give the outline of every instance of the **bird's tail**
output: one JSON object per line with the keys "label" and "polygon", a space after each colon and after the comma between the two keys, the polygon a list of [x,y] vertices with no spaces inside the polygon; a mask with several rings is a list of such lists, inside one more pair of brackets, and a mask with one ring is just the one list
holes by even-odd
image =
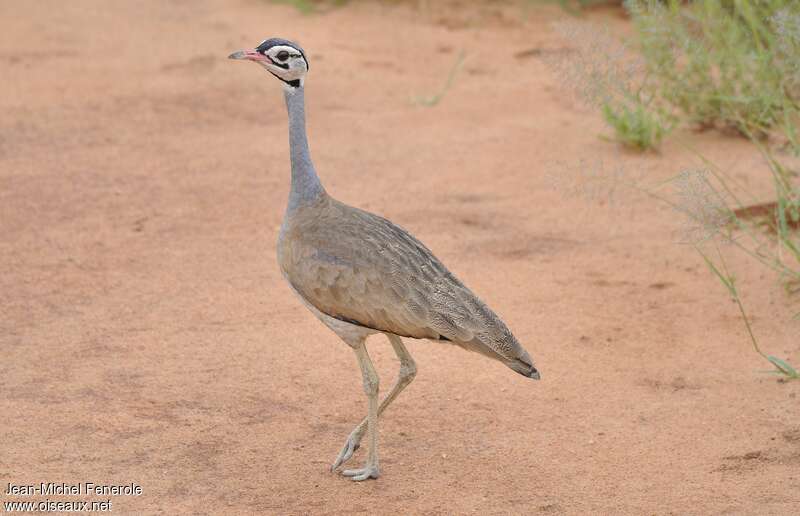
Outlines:
{"label": "bird's tail", "polygon": [[[516,340],[508,331],[512,344],[512,351],[505,356],[502,355],[476,337],[470,341],[450,341],[466,350],[480,353],[503,363],[516,372],[526,377],[537,380],[540,379],[540,375],[528,353]],[[509,354],[514,358],[507,358]]]}
{"label": "bird's tail", "polygon": [[[506,330],[507,335],[510,340],[510,352],[506,352],[505,356],[495,351],[495,346],[488,346],[481,340],[477,338],[468,341],[464,341],[445,339],[455,344],[468,351],[473,351],[494,359],[506,365],[523,376],[537,380],[539,379],[539,372],[533,364],[533,361],[527,351],[519,344],[510,331]],[[508,358],[510,356],[514,358]]]}
{"label": "bird's tail", "polygon": [[516,372],[526,377],[537,380],[541,379],[538,371],[535,367],[532,360],[526,351],[522,350],[518,357],[513,360],[506,362],[507,366]]}

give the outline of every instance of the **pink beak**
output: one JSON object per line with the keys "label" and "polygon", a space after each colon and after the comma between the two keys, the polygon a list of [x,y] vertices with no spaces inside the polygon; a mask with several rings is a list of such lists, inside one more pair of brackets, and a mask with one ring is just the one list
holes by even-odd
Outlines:
{"label": "pink beak", "polygon": [[229,59],[245,60],[258,61],[266,61],[266,57],[258,52],[254,49],[249,49],[247,50],[241,50],[233,53],[229,55]]}

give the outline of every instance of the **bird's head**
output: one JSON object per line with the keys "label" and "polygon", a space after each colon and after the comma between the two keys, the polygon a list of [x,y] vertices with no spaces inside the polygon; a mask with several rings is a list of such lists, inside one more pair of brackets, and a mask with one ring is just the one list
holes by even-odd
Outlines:
{"label": "bird's head", "polygon": [[281,38],[271,38],[264,41],[253,49],[243,50],[232,53],[228,58],[240,60],[248,60],[256,62],[290,87],[295,88],[301,86],[309,67],[305,54],[301,47],[295,43]]}

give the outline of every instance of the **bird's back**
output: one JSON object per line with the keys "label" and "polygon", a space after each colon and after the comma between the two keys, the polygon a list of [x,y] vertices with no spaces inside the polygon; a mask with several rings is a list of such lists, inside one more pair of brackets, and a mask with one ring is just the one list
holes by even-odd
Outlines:
{"label": "bird's back", "polygon": [[450,341],[466,349],[479,352],[499,360],[521,374],[534,378],[539,376],[529,356],[499,317],[464,285],[420,242],[406,231],[384,218],[344,204],[325,195],[312,204],[296,208],[286,214],[278,243],[278,260],[283,273],[299,295],[321,312],[336,319],[379,331],[408,337]]}

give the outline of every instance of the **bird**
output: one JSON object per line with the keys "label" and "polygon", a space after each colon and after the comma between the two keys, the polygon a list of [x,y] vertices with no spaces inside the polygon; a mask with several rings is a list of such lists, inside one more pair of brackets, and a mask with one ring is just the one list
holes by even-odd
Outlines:
{"label": "bird", "polygon": [[[288,115],[291,180],[289,196],[277,241],[277,259],[282,275],[303,304],[353,350],[357,359],[367,400],[367,415],[349,435],[331,467],[333,472],[352,457],[366,434],[368,446],[364,467],[340,471],[356,482],[380,477],[378,450],[378,418],[416,376],[417,366],[401,338],[425,339],[451,344],[495,359],[526,378],[539,380],[540,375],[530,356],[499,317],[455,276],[427,247],[407,231],[383,217],[338,201],[326,192],[312,162],[306,130],[304,86],[309,64],[306,53],[297,43],[281,38],[268,38],[254,48],[233,52],[228,58],[255,62],[281,81]],[[386,397],[379,403],[379,379],[366,348],[367,337],[380,333],[387,337],[400,363],[398,378]]]}

